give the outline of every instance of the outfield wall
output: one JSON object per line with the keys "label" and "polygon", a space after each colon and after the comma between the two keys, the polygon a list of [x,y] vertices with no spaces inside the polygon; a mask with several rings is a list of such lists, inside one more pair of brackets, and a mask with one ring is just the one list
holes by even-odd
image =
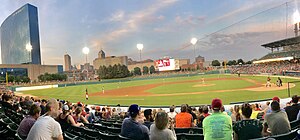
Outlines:
{"label": "outfield wall", "polygon": [[58,85],[45,85],[43,86],[38,86],[24,87],[16,87],[14,91],[20,91],[35,90],[45,89],[52,88],[58,88]]}

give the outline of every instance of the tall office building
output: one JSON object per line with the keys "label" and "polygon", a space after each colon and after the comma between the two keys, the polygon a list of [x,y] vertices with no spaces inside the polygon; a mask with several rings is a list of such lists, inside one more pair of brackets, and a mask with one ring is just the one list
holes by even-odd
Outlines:
{"label": "tall office building", "polygon": [[66,54],[64,56],[64,71],[70,71],[72,66],[71,65],[71,59],[70,55]]}
{"label": "tall office building", "polygon": [[2,24],[0,29],[1,37],[1,52],[2,64],[19,64],[26,63],[37,64],[41,64],[40,46],[39,33],[38,16],[37,7],[27,4],[17,10],[8,17],[5,20]]}

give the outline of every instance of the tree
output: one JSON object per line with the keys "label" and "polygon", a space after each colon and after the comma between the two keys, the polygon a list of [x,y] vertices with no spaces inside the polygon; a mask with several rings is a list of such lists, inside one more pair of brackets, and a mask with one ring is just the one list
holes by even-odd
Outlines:
{"label": "tree", "polygon": [[212,66],[220,66],[221,65],[219,61],[217,60],[213,60],[212,62]]}
{"label": "tree", "polygon": [[246,64],[252,64],[252,62],[251,61],[247,61]]}
{"label": "tree", "polygon": [[242,59],[238,59],[237,62],[237,64],[245,64],[245,63]]}
{"label": "tree", "polygon": [[146,66],[144,66],[143,69],[143,74],[148,74],[149,72],[149,68]]}
{"label": "tree", "polygon": [[136,75],[141,75],[141,69],[139,67],[135,67],[133,72],[135,76]]}
{"label": "tree", "polygon": [[155,73],[155,68],[152,64],[149,69],[150,73],[151,74]]}

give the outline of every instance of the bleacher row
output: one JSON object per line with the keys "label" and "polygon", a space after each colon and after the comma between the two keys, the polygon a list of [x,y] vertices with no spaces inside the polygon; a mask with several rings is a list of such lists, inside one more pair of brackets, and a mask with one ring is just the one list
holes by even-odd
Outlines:
{"label": "bleacher row", "polygon": [[[127,138],[120,135],[121,131],[122,124],[122,120],[100,120],[94,123],[87,124],[83,127],[78,127],[70,125],[65,126],[61,126],[63,130],[63,136],[65,140],[83,140],[87,139],[92,140],[131,140]],[[12,110],[5,110],[2,108],[0,108],[0,139],[16,140],[20,140],[24,139],[17,134],[17,130],[20,123],[24,117],[29,111],[24,110],[18,113]],[[195,139],[200,140],[204,140],[203,129],[196,127],[190,128],[174,128],[178,140],[193,140]],[[260,138],[257,140],[266,140],[270,138],[273,138],[277,140],[291,140],[296,139],[297,135],[297,131],[299,130],[300,126],[300,120],[297,120],[290,123],[292,130],[291,132],[284,134],[273,136]]]}

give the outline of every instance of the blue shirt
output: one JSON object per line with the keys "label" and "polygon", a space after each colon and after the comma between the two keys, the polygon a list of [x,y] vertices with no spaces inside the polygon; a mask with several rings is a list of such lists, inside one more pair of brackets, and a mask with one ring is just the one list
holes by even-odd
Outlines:
{"label": "blue shirt", "polygon": [[128,118],[124,119],[124,120],[122,124],[121,133],[122,136],[130,138],[134,140],[149,140],[149,129],[145,126],[144,125],[137,122],[131,118]]}

